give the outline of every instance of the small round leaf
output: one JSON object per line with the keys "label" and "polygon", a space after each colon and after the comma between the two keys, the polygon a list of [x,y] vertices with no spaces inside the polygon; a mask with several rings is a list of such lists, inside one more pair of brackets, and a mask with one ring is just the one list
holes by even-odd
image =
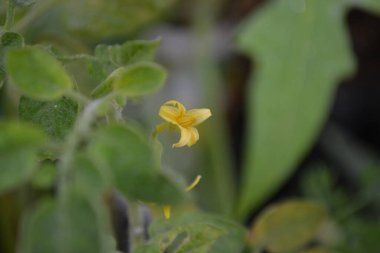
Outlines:
{"label": "small round leaf", "polygon": [[149,94],[157,90],[162,87],[166,79],[167,74],[164,68],[159,65],[152,62],[140,62],[127,66],[121,67],[112,72],[106,80],[101,83],[98,87],[96,87],[92,93],[92,97],[98,97],[103,96],[107,94],[113,90],[117,93],[124,96],[140,96]]}

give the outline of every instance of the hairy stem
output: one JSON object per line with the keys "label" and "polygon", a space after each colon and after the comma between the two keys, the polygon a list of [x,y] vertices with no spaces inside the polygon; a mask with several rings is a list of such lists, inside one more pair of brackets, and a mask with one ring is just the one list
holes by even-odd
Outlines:
{"label": "hairy stem", "polygon": [[94,100],[90,102],[85,106],[83,111],[77,120],[73,130],[71,134],[69,135],[65,144],[58,169],[58,188],[59,200],[61,204],[65,203],[66,199],[67,186],[68,176],[70,172],[75,155],[76,150],[79,144],[82,139],[89,131],[92,123],[95,119],[97,110],[104,102],[111,100],[114,96],[112,93],[104,97]]}
{"label": "hairy stem", "polygon": [[6,18],[4,26],[4,30],[7,31],[9,31],[11,28],[13,24],[14,20],[14,13],[15,5],[14,0],[8,0],[8,4],[7,9]]}

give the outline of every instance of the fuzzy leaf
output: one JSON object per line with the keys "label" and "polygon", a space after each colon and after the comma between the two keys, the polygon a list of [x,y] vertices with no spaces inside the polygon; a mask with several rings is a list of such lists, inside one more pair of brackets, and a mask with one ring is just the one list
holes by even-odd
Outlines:
{"label": "fuzzy leaf", "polygon": [[7,191],[24,183],[32,176],[37,166],[37,151],[45,141],[45,136],[40,130],[28,125],[23,125],[16,123],[9,122],[5,123],[0,123],[0,193]]}
{"label": "fuzzy leaf", "polygon": [[22,47],[24,44],[24,39],[20,34],[12,32],[5,32],[1,37],[1,46],[4,47]]}
{"label": "fuzzy leaf", "polygon": [[[173,234],[173,231],[179,235],[187,225],[191,224],[195,227],[202,227],[202,224],[206,224],[215,230],[219,231],[217,237],[209,238],[202,235],[187,234],[189,246],[194,247],[192,252],[199,252],[200,248],[207,249],[206,253],[232,253],[230,252],[238,253],[243,250],[246,239],[246,230],[240,225],[224,218],[212,215],[200,213],[190,213],[188,214],[177,217],[173,217],[169,220],[159,220],[152,224],[149,231],[154,241],[158,241],[165,240],[168,233]],[[196,245],[191,242],[192,237],[207,239],[201,244]],[[177,251],[180,252],[188,252],[186,251]]]}
{"label": "fuzzy leaf", "polygon": [[139,62],[125,67],[121,67],[117,69],[102,83],[92,92],[92,96],[95,97],[103,96],[107,94],[112,91],[125,96],[140,96],[152,93],[162,87],[166,79],[167,74],[165,70],[159,65],[154,63],[148,62]]}
{"label": "fuzzy leaf", "polygon": [[174,204],[180,202],[184,196],[184,192],[171,180],[159,170],[159,166],[157,158],[152,149],[139,133],[121,124],[115,124],[99,130],[95,135],[90,145],[90,152],[96,164],[104,169],[112,173],[113,182],[118,189],[131,199],[164,204]]}
{"label": "fuzzy leaf", "polygon": [[58,100],[45,102],[36,100],[26,97],[21,97],[19,105],[19,112],[20,118],[26,121],[31,122],[39,126],[49,135],[56,138],[62,139],[72,128],[77,116],[78,107],[77,103],[70,99],[64,97]]}
{"label": "fuzzy leaf", "polygon": [[54,100],[59,98],[72,88],[73,84],[68,74],[62,65],[51,55],[45,51],[38,48],[27,47],[25,48],[11,49],[6,52],[6,66],[7,72],[16,87],[25,95],[36,99],[47,100]]}
{"label": "fuzzy leaf", "polygon": [[114,46],[113,49],[113,55],[112,53],[113,59],[111,60],[121,66],[134,63],[144,61],[153,61],[158,47],[159,47],[160,43],[161,39],[159,39],[149,41],[141,40],[128,41],[123,44],[119,46]]}
{"label": "fuzzy leaf", "polygon": [[[180,217],[176,219],[164,220],[160,220],[154,224],[151,230],[152,238],[148,244],[136,250],[139,253],[151,253],[155,252],[160,253],[168,252],[173,253],[209,253],[213,246],[220,238],[228,232],[225,227],[214,224],[216,220],[206,219],[206,216],[195,215],[194,217],[189,216],[185,217]],[[235,253],[240,251],[231,251]]]}
{"label": "fuzzy leaf", "polygon": [[105,228],[98,225],[102,223],[98,219],[107,217],[98,217],[100,209],[94,211],[94,205],[78,194],[70,193],[64,207],[60,206],[56,202],[46,200],[38,204],[36,208],[27,216],[22,228],[21,240],[20,244],[21,252],[28,253],[39,253],[43,252],[50,253],[67,253],[65,252],[78,253],[88,252],[97,253],[103,253],[116,252],[112,249],[112,245],[107,236],[105,231],[101,230]]}

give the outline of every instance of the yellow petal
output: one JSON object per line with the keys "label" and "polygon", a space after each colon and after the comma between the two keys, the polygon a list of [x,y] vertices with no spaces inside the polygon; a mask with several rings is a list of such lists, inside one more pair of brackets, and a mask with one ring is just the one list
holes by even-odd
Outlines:
{"label": "yellow petal", "polygon": [[160,117],[169,122],[174,124],[178,124],[177,120],[180,115],[178,108],[172,106],[168,106],[164,105],[160,107],[159,114]]}
{"label": "yellow petal", "polygon": [[175,144],[173,144],[173,148],[176,147],[182,147],[186,145],[190,142],[192,134],[190,133],[192,132],[187,129],[179,126],[180,127],[181,135],[179,142]]}
{"label": "yellow petal", "polygon": [[171,206],[165,206],[162,208],[165,219],[170,219],[171,215]]}
{"label": "yellow petal", "polygon": [[195,144],[199,139],[199,134],[197,129],[193,127],[189,127],[191,128],[188,128],[189,133],[190,131],[191,136],[190,141],[189,140],[188,145],[189,147]]}
{"label": "yellow petal", "polygon": [[201,175],[198,175],[195,179],[185,190],[187,192],[188,192],[195,188],[199,183],[202,177]]}
{"label": "yellow petal", "polygon": [[195,126],[201,123],[211,116],[212,115],[210,109],[203,108],[201,109],[193,109],[186,112],[186,116],[189,116],[194,118],[194,123],[193,121],[192,126]]}
{"label": "yellow petal", "polygon": [[186,111],[186,109],[183,104],[178,101],[174,100],[170,100],[170,101],[165,102],[164,106],[171,106],[177,108],[178,108],[179,112],[182,114],[184,114]]}

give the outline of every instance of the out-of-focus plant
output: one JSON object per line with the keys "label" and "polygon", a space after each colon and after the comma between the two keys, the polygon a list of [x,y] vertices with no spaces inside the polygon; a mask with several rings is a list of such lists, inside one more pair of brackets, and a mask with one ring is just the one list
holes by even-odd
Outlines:
{"label": "out-of-focus plant", "polygon": [[[152,20],[175,0],[97,0],[93,1],[55,0],[8,0],[0,41],[0,74],[2,94],[2,117],[0,123],[0,237],[1,252],[45,253],[54,252],[89,252],[182,253],[237,253],[242,251],[284,253],[330,253],[335,248],[350,252],[347,248],[320,236],[322,230],[335,225],[332,219],[338,220],[333,205],[337,200],[326,201],[312,191],[306,192],[306,199],[287,200],[266,208],[256,217],[249,234],[242,225],[227,218],[188,209],[196,209],[187,192],[199,182],[199,177],[187,188],[180,176],[162,167],[161,155],[165,150],[156,138],[158,133],[167,128],[180,130],[181,138],[173,147],[191,146],[201,139],[195,126],[212,115],[208,109],[186,110],[179,101],[169,101],[161,107],[160,116],[168,122],[158,126],[152,136],[122,113],[127,101],[155,93],[164,85],[167,74],[165,69],[153,61],[161,40],[129,40],[121,44],[111,45],[101,44],[96,46],[94,53],[89,53],[88,46],[96,43],[122,37]],[[229,190],[234,181],[228,165],[222,164],[229,159],[211,151],[213,163],[223,166],[223,176],[213,169],[210,182],[217,181],[219,213],[243,221],[285,181],[310,146],[326,116],[337,81],[353,73],[354,65],[343,21],[348,8],[358,6],[380,13],[380,5],[378,0],[347,1],[341,0],[279,0],[271,2],[246,22],[238,35],[238,45],[256,62],[253,80],[255,87],[250,87],[248,94],[248,131],[243,178],[237,195]],[[147,207],[164,211],[164,216],[149,224],[150,216],[146,211]],[[219,130],[217,139],[209,129],[210,144],[224,143]],[[351,220],[358,229],[367,224],[361,218]],[[171,209],[182,206],[183,214],[171,214]],[[228,148],[219,146],[214,149],[226,156]],[[115,232],[119,225],[125,234]],[[116,213],[121,213],[125,220],[120,220]],[[312,180],[304,181],[323,187]],[[330,227],[327,231],[341,231]],[[120,201],[118,194],[115,189],[123,195]],[[128,208],[124,199],[128,199]]]}
{"label": "out-of-focus plant", "polygon": [[344,21],[348,10],[353,7],[366,8],[370,11],[380,13],[380,2],[373,0],[362,1],[296,0],[271,1],[245,22],[238,36],[238,44],[240,48],[256,61],[255,68],[248,94],[247,114],[248,120],[247,142],[245,156],[245,162],[237,211],[238,217],[245,218],[249,212],[255,209],[277,190],[280,185],[287,179],[308,150],[318,134],[329,112],[331,101],[334,95],[338,82],[352,74],[355,66]]}

